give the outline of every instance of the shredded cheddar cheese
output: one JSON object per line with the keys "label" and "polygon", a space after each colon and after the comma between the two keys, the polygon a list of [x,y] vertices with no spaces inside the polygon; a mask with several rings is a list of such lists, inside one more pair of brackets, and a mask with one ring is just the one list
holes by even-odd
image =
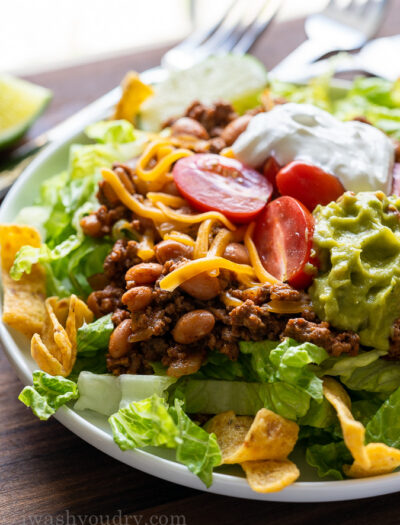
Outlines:
{"label": "shredded cheddar cheese", "polygon": [[199,228],[193,254],[193,258],[196,259],[204,257],[207,255],[209,243],[209,238],[212,226],[214,222],[212,219],[207,219],[203,222],[202,222]]}
{"label": "shredded cheddar cheese", "polygon": [[179,208],[188,205],[187,201],[181,197],[160,192],[148,192],[146,196],[151,202],[155,204],[159,202],[174,208]]}
{"label": "shredded cheddar cheese", "polygon": [[152,229],[146,229],[144,233],[138,246],[138,250],[137,254],[141,259],[145,261],[153,258],[155,254],[154,249],[154,234]]}
{"label": "shredded cheddar cheese", "polygon": [[244,238],[244,242],[249,254],[250,260],[255,273],[258,279],[262,283],[271,283],[269,284],[279,283],[280,281],[267,272],[261,262],[256,248],[252,239],[252,235],[255,227],[255,223],[253,221],[248,227]]}
{"label": "shredded cheddar cheese", "polygon": [[165,216],[174,221],[179,222],[192,224],[195,223],[202,222],[207,219],[213,219],[218,221],[225,225],[230,230],[234,231],[236,228],[221,212],[211,211],[193,215],[187,214],[183,214],[179,213],[160,202],[157,202],[156,204],[158,208],[162,211]]}
{"label": "shredded cheddar cheese", "polygon": [[174,270],[160,281],[160,288],[169,291],[173,291],[185,281],[203,272],[208,272],[217,269],[226,269],[237,274],[243,274],[255,278],[256,276],[252,267],[247,265],[238,264],[221,257],[212,256],[193,260]]}
{"label": "shredded cheddar cheese", "polygon": [[[179,159],[193,154],[191,151],[183,148],[177,149],[171,149],[171,151],[167,152],[166,148],[170,146],[170,142],[166,140],[155,140],[148,145],[139,159],[136,168],[136,173],[139,178],[147,182],[151,182],[156,180],[170,170],[171,166]],[[150,161],[155,158],[157,158],[158,162],[153,168],[148,169],[147,167]],[[161,154],[157,155],[159,150],[161,150]]]}
{"label": "shredded cheddar cheese", "polygon": [[177,242],[179,242],[188,246],[194,247],[196,243],[195,242],[190,236],[184,233],[175,231],[171,231],[171,232],[165,234],[163,237],[164,240],[173,240]]}

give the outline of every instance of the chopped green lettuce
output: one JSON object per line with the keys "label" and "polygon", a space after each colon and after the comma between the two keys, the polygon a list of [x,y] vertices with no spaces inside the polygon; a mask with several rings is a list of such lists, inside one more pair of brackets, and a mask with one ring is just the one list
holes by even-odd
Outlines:
{"label": "chopped green lettuce", "polygon": [[317,469],[319,477],[329,477],[338,480],[343,479],[343,465],[352,463],[353,459],[349,451],[343,441],[324,444],[314,444],[307,448],[306,453],[306,459],[309,465]]}
{"label": "chopped green lettuce", "polygon": [[169,407],[165,399],[153,394],[152,396],[140,401],[130,403],[127,407],[121,409],[110,417],[109,421],[113,432],[114,439],[121,449],[125,450],[149,446],[164,446],[176,449],[176,459],[187,466],[189,470],[198,476],[207,486],[211,485],[213,467],[221,463],[221,453],[214,434],[208,434],[204,429],[192,422],[183,410],[180,401],[176,399],[173,406]]}
{"label": "chopped green lettuce", "polygon": [[26,386],[21,392],[18,399],[27,406],[31,408],[33,413],[41,420],[47,420],[61,406],[79,397],[79,393],[77,385],[72,381],[60,376],[52,376],[42,371],[38,370],[33,372],[33,386]]}
{"label": "chopped green lettuce", "polygon": [[166,391],[177,379],[166,376],[146,375],[138,375],[124,374],[120,376],[113,376],[109,374],[90,373],[92,372],[85,370],[79,374],[77,381],[80,394],[78,401],[74,404],[74,409],[81,410],[89,409],[104,415],[109,416],[116,412],[120,408],[124,408],[132,402],[139,401],[150,396],[154,393],[161,397],[167,397]]}
{"label": "chopped green lettuce", "polygon": [[170,388],[170,403],[177,397],[185,401],[185,410],[189,413],[196,413],[215,414],[230,410],[240,415],[255,415],[263,406],[289,419],[295,420],[305,415],[310,407],[310,396],[301,390],[291,385],[282,382],[266,383],[252,383],[243,381],[199,380],[188,378],[183,378]]}
{"label": "chopped green lettuce", "polygon": [[114,327],[113,323],[111,319],[111,313],[98,319],[91,323],[82,325],[77,332],[77,349],[78,355],[90,356],[97,353],[98,351],[107,349],[109,340]]}
{"label": "chopped green lettuce", "polygon": [[100,143],[122,144],[132,142],[136,139],[134,128],[132,124],[126,120],[110,120],[108,121],[101,121],[90,125],[86,128],[85,132],[88,137]]}
{"label": "chopped green lettuce", "polygon": [[185,413],[179,400],[175,400],[174,406],[169,409],[174,421],[178,428],[178,432],[176,454],[176,460],[187,466],[189,470],[200,478],[208,488],[212,483],[212,474],[213,468],[221,463],[222,459],[221,452],[215,434],[209,434],[202,428],[191,420]]}
{"label": "chopped green lettuce", "polygon": [[391,447],[400,448],[400,388],[398,388],[380,407],[375,413],[366,425],[366,440],[369,442],[382,442]]}

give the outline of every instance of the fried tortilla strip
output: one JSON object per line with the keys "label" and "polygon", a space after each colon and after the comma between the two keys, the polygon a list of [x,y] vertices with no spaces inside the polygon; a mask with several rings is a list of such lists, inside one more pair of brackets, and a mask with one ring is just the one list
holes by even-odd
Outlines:
{"label": "fried tortilla strip", "polygon": [[269,459],[286,459],[293,449],[298,437],[299,428],[297,424],[282,417],[267,409],[264,408],[258,411],[254,419],[246,416],[237,416],[232,412],[227,412],[214,417],[206,429],[215,433],[222,452],[223,463],[230,464]]}
{"label": "fried tortilla strip", "polygon": [[31,354],[41,369],[52,375],[60,375],[66,378],[71,372],[76,360],[77,346],[77,329],[85,323],[91,323],[94,317],[85,303],[74,295],[71,296],[60,300],[56,297],[50,297],[45,301],[46,311],[46,316],[44,326],[41,335],[37,334],[34,335],[31,342]]}
{"label": "fried tortilla strip", "polygon": [[341,426],[345,443],[354,458],[354,462],[351,466],[345,465],[343,469],[346,475],[350,477],[357,478],[367,477],[389,473],[400,466],[400,450],[395,448],[390,447],[382,443],[370,443],[365,446],[365,428],[361,423],[355,420],[351,412],[351,403],[349,397],[343,387],[336,381],[332,378],[326,377],[323,382],[324,395],[336,410]]}
{"label": "fried tortilla strip", "polygon": [[300,474],[299,470],[295,464],[286,458],[285,460],[248,461],[241,464],[242,467],[246,474],[247,480],[252,490],[261,493],[267,493],[276,492],[282,490],[296,481]]}
{"label": "fried tortilla strip", "polygon": [[24,274],[18,282],[11,278],[9,273],[14,261],[15,256],[22,246],[27,245],[34,247],[39,247],[41,243],[40,234],[35,228],[23,225],[3,224],[0,228],[1,263],[3,291],[4,295],[3,306],[3,321],[10,326],[21,332],[29,338],[36,332],[41,331],[45,317],[44,301],[46,296],[45,275],[44,271],[39,264],[32,265],[31,274]]}
{"label": "fried tortilla strip", "polygon": [[121,98],[117,104],[115,110],[113,117],[114,120],[123,119],[130,121],[128,122],[133,122],[135,117],[144,101],[153,94],[152,88],[141,81],[138,74],[132,71],[126,74],[122,82],[122,94]]}
{"label": "fried tortilla strip", "polygon": [[226,463],[230,463],[229,459],[235,455],[238,449],[240,449],[251,427],[254,418],[249,416],[236,416],[233,411],[228,411],[217,415],[207,422],[205,426],[207,432],[215,434],[221,450],[222,458],[222,464]]}

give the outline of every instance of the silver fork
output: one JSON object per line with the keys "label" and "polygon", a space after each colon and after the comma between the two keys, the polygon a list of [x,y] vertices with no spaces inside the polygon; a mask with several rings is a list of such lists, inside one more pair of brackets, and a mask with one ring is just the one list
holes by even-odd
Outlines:
{"label": "silver fork", "polygon": [[170,50],[162,57],[161,64],[166,70],[178,70],[188,68],[210,55],[229,52],[242,54],[248,51],[258,37],[268,26],[274,18],[281,4],[281,0],[237,0],[233,0],[222,18],[212,27],[206,30],[199,30],[195,32],[181,43]]}
{"label": "silver fork", "polygon": [[319,13],[308,16],[305,22],[305,31],[308,39],[271,71],[273,77],[289,81],[299,77],[300,69],[303,64],[312,63],[326,54],[335,51],[348,51],[360,48],[375,34],[382,21],[387,0],[347,0],[345,4],[337,0],[330,0],[325,9]]}

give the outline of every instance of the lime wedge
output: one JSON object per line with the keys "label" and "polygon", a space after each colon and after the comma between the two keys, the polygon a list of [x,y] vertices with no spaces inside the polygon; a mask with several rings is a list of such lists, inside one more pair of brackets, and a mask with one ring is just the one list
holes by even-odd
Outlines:
{"label": "lime wedge", "polygon": [[154,87],[154,95],[146,100],[141,107],[139,124],[144,130],[157,131],[168,118],[182,115],[187,107],[195,100],[199,100],[204,103],[211,103],[221,99],[232,103],[236,110],[240,113],[257,105],[260,92],[266,87],[268,79],[266,70],[262,63],[250,55],[242,56],[230,54],[211,57],[187,70],[170,73],[168,79]]}
{"label": "lime wedge", "polygon": [[51,99],[51,92],[47,89],[9,75],[0,75],[0,149],[4,149],[20,138],[40,115]]}

